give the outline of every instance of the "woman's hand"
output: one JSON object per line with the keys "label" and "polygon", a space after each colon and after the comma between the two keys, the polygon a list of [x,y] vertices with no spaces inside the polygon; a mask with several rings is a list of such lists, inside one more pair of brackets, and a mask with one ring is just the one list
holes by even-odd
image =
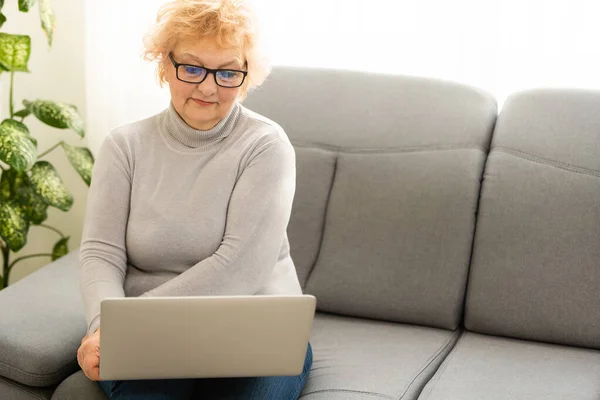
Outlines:
{"label": "woman's hand", "polygon": [[90,380],[97,381],[99,380],[99,370],[100,348],[100,330],[99,328],[90,336],[86,335],[82,340],[79,348],[77,352],[77,359],[80,366],[84,373]]}

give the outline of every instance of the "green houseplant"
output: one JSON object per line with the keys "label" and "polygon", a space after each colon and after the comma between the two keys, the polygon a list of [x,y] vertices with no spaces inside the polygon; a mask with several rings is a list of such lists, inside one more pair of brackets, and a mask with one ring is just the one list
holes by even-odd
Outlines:
{"label": "green houseplant", "polygon": [[[76,147],[62,141],[38,154],[37,141],[31,134],[25,122],[26,118],[33,116],[49,126],[61,129],[70,129],[83,138],[84,134],[83,121],[75,107],[67,104],[46,100],[22,100],[23,108],[16,111],[13,97],[14,77],[16,73],[29,72],[28,63],[31,50],[31,41],[29,36],[0,32],[0,77],[8,76],[10,81],[9,98],[9,117],[0,122],[0,242],[3,264],[3,275],[0,285],[1,290],[8,285],[10,273],[17,262],[31,257],[49,257],[54,260],[68,253],[68,238],[58,230],[45,224],[48,207],[54,207],[67,212],[73,204],[73,198],[53,166],[42,158],[56,148],[61,147],[71,164],[89,187],[94,159],[90,151],[85,147]],[[50,253],[34,254],[12,259],[12,255],[26,246],[30,225],[37,225],[51,230],[61,235]],[[52,45],[55,19],[49,0],[18,0],[18,7],[21,12],[27,12],[37,4],[39,11],[42,28],[45,32],[48,40],[48,46]],[[0,29],[6,21],[6,17],[2,12],[5,1],[0,0]]]}

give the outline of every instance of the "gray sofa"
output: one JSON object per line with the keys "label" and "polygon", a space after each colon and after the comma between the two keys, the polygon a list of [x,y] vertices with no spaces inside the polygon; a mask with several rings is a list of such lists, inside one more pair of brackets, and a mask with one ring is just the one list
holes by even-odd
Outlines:
{"label": "gray sofa", "polygon": [[[318,297],[318,309],[311,340],[316,358],[302,400],[409,399],[432,400],[599,400],[600,395],[600,92],[574,90],[535,90],[511,95],[498,116],[496,102],[490,95],[463,85],[426,79],[342,71],[277,68],[265,86],[248,97],[246,106],[281,123],[293,142],[297,153],[297,191],[288,232],[297,269],[304,291]],[[97,386],[79,373],[74,355],[85,330],[77,280],[77,252],[72,253],[0,292],[0,399],[106,399]]]}

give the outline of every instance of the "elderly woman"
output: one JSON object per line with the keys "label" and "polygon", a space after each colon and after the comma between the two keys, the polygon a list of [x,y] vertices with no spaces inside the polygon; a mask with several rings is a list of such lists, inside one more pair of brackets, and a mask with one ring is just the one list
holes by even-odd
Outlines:
{"label": "elderly woman", "polygon": [[[181,296],[279,294],[300,294],[301,290],[291,256],[286,232],[295,188],[295,154],[287,136],[277,124],[245,108],[239,103],[250,89],[261,84],[270,72],[259,52],[254,19],[242,0],[177,0],[162,6],[156,24],[146,39],[146,58],[157,61],[160,81],[168,83],[172,100],[167,110],[150,118],[117,128],[103,142],[94,167],[80,252],[81,286],[88,328],[78,353],[79,364],[89,379],[99,380],[100,301],[107,297],[140,296]],[[213,399],[296,399],[302,390],[312,363],[312,356],[309,344],[303,373],[298,376],[218,379],[127,381],[101,381],[100,385],[110,399],[208,398]]]}

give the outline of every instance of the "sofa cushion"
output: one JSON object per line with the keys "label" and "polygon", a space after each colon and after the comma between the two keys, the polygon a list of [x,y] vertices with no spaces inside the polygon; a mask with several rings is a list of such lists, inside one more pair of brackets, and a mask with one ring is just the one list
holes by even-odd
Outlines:
{"label": "sofa cushion", "polygon": [[339,154],[334,185],[332,191],[325,226],[325,233],[318,261],[306,286],[306,291],[317,296],[319,309],[323,311],[452,329],[457,327],[462,311],[465,285],[472,246],[472,239],[480,178],[485,156],[483,152],[473,149],[446,151],[426,151],[379,154],[359,153]]}
{"label": "sofa cushion", "polygon": [[78,272],[78,251],[74,251],[69,254],[37,271],[0,292],[0,308],[2,312],[2,323],[0,323],[0,375],[30,386],[41,387],[55,385],[74,372],[77,368],[76,353],[86,329],[82,305],[79,292]]}
{"label": "sofa cushion", "polygon": [[372,399],[376,398],[409,400],[415,398],[455,343],[458,336],[456,332],[377,321],[317,313],[311,336],[314,358],[313,366],[306,385],[300,398],[304,400],[323,399]]}
{"label": "sofa cushion", "polygon": [[[495,101],[491,96],[469,87],[430,79],[347,71],[292,68],[277,68],[263,86],[248,97],[245,105],[282,125],[299,152],[297,196],[302,196],[303,212],[292,215],[289,232],[293,258],[298,259],[299,275],[306,279],[305,292],[317,295],[319,309],[328,312],[426,325],[453,330],[457,328],[462,315],[465,283],[470,259],[480,181],[497,110]],[[309,148],[335,155],[331,193],[326,205],[322,205],[323,183],[330,180],[331,166],[307,163],[305,158]],[[313,191],[319,194],[318,200],[307,202],[306,197]],[[304,180],[307,176],[314,180],[314,189]],[[320,225],[314,218],[320,215],[326,219]],[[323,226],[323,233],[317,232],[317,226]],[[306,254],[297,247],[301,242]]]}
{"label": "sofa cushion", "polygon": [[272,72],[267,81],[244,100],[244,105],[280,124],[294,143],[324,145],[334,150],[338,148],[372,148],[413,147],[473,144],[481,148],[488,148],[492,130],[497,114],[496,100],[489,94],[468,86],[432,79],[396,75],[327,69],[294,67],[278,67]]}
{"label": "sofa cushion", "polygon": [[438,371],[426,386],[418,400],[530,400],[534,399],[555,400],[597,400],[600,396],[600,351],[584,349],[495,337],[468,332],[461,337]]}
{"label": "sofa cushion", "polygon": [[499,117],[483,183],[466,307],[466,327],[476,332],[563,344],[600,348],[600,166],[600,94],[576,91],[540,90],[515,95],[507,101]]}
{"label": "sofa cushion", "polygon": [[0,376],[0,399],[7,400],[50,400],[55,388],[55,387],[40,388],[28,386],[22,384]]}
{"label": "sofa cushion", "polygon": [[83,399],[88,400],[107,400],[107,397],[97,382],[92,381],[87,378],[81,370],[80,370],[65,379],[56,389],[51,400],[79,400]]}
{"label": "sofa cushion", "polygon": [[296,189],[289,225],[287,230],[290,244],[290,251],[298,276],[301,286],[305,287],[306,280],[315,263],[319,251],[323,233],[324,217],[332,183],[335,164],[335,154],[329,151],[307,147],[295,146],[297,170]]}

